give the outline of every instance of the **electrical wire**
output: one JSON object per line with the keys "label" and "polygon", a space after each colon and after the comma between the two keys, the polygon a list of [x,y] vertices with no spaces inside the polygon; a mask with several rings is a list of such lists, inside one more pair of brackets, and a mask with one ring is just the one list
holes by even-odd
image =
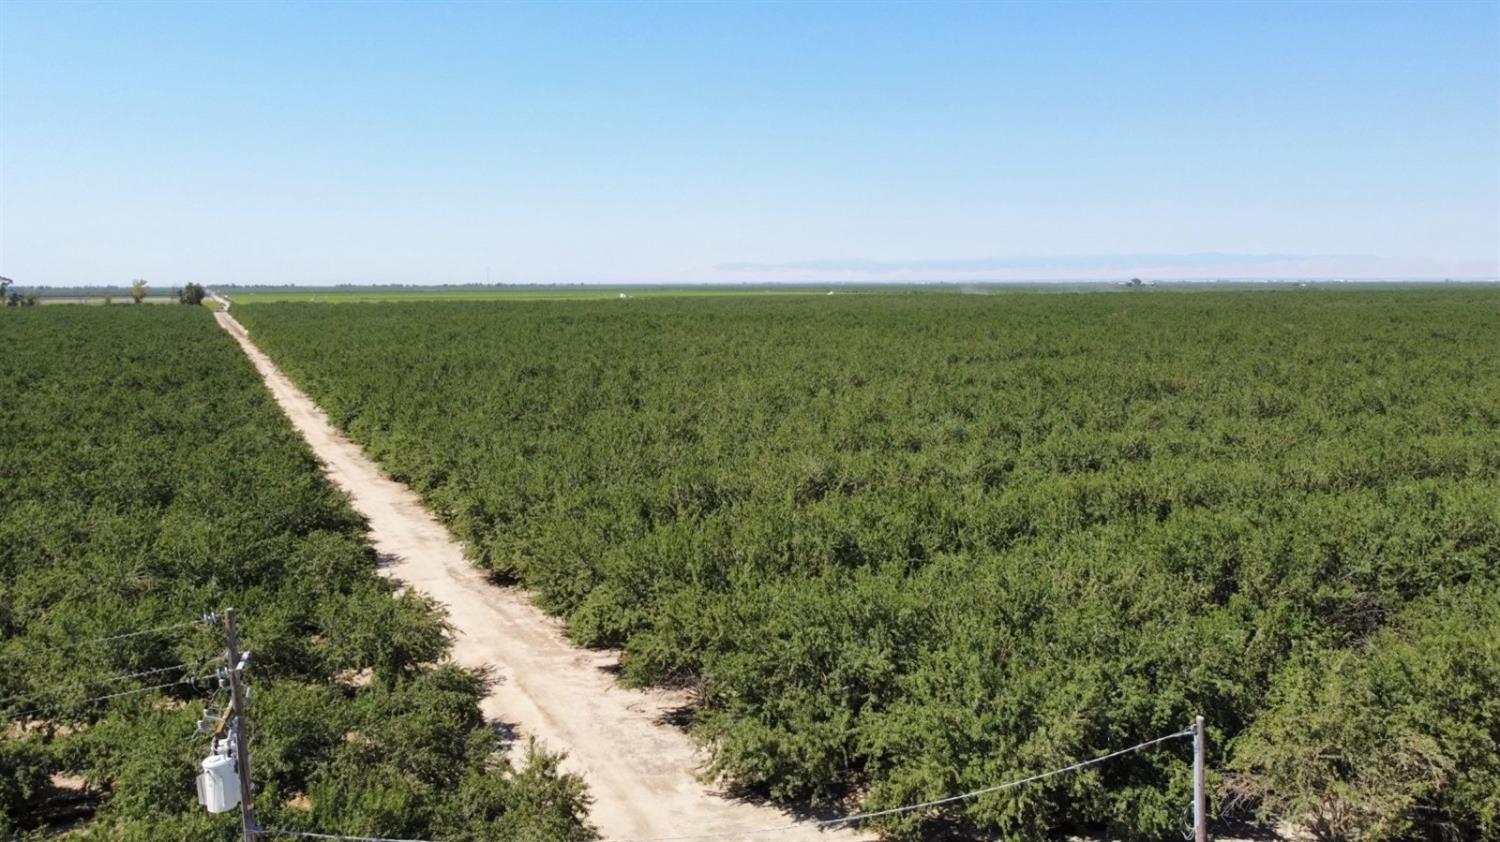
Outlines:
{"label": "electrical wire", "polygon": [[191,676],[174,681],[130,690],[82,700],[76,704],[100,701],[132,695],[175,686],[187,685],[196,683],[197,676]]}
{"label": "electrical wire", "polygon": [[224,656],[220,655],[210,658],[200,659],[171,666],[116,676],[101,680],[101,683],[114,683],[132,678],[190,668],[198,668],[223,660]]}
{"label": "electrical wire", "polygon": [[80,646],[111,642],[174,630],[208,623],[217,619],[215,615],[209,614],[191,621],[175,623],[136,631],[113,635],[82,640],[76,640],[50,646],[29,647],[31,651],[42,652],[48,652],[65,650]]}
{"label": "electrical wire", "polygon": [[1153,746],[1160,743],[1192,735],[1194,729],[1188,728],[1109,753],[1045,772],[949,797],[871,812],[853,814],[845,817],[811,822],[803,822],[720,833],[698,834],[647,838],[606,840],[606,842],[690,842],[772,834],[803,828],[824,829],[876,818],[906,813],[948,804],[998,792],[1074,771]]}
{"label": "electrical wire", "polygon": [[213,676],[194,675],[184,677],[178,680],[90,698],[69,702],[62,702],[49,707],[36,708],[9,716],[12,721],[22,721],[28,719],[34,715],[54,711],[61,707],[81,705],[119,698],[177,686],[195,685],[202,680]]}
{"label": "electrical wire", "polygon": [[[200,668],[205,665],[223,660],[223,655],[179,664],[131,673],[112,676],[97,680],[94,684],[102,685],[179,670]],[[39,698],[42,694],[35,692],[26,694],[21,694],[0,699],[0,705],[28,699],[34,700]],[[89,683],[77,683],[65,689],[78,689],[89,686]]]}
{"label": "electrical wire", "polygon": [[353,840],[353,842],[430,842],[430,840],[374,836],[333,834],[307,831],[298,831],[282,829],[260,827],[250,831],[254,835],[292,837],[314,839],[343,840]]}
{"label": "electrical wire", "polygon": [[[1075,771],[1171,740],[1189,736],[1195,732],[1189,728],[1049,771],[949,797],[833,819],[810,822],[802,822],[733,831],[646,838],[605,840],[605,842],[697,842],[701,840],[719,840],[771,834],[794,830],[825,829],[876,818],[906,813],[953,803],[994,793]],[[430,842],[426,840],[364,835],[349,835],[260,827],[251,832],[256,835],[364,842]]]}

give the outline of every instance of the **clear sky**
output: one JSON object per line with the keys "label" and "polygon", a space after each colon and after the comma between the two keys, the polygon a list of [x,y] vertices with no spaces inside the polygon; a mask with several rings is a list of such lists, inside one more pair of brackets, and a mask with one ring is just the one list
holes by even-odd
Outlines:
{"label": "clear sky", "polygon": [[0,2],[0,272],[22,284],[175,283],[603,282],[1248,275],[1500,275],[1500,3],[812,4],[85,4]]}

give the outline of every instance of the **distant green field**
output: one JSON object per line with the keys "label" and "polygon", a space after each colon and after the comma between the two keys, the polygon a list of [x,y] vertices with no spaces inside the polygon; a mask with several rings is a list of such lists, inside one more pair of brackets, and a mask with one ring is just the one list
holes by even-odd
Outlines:
{"label": "distant green field", "polygon": [[[596,300],[619,299],[622,295],[634,298],[813,295],[828,295],[830,289],[811,287],[776,288],[758,287],[754,288],[672,287],[644,288],[567,288],[555,290],[531,287],[512,289],[395,289],[388,287],[356,287],[344,289],[298,289],[260,290],[224,293],[233,303],[250,304],[285,302],[362,303],[397,301],[469,301]],[[859,290],[839,289],[838,294],[854,293]]]}
{"label": "distant green field", "polygon": [[[675,299],[690,298],[767,298],[788,296],[948,294],[959,295],[1108,293],[1129,291],[1125,283],[1100,281],[1047,282],[1043,283],[1004,282],[859,284],[834,283],[821,285],[808,283],[725,285],[550,286],[546,285],[396,285],[290,286],[266,285],[215,287],[216,292],[242,304],[329,302],[344,303],[439,301],[593,301],[627,298]],[[1216,281],[1191,282],[1181,281],[1149,286],[1135,292],[1210,292],[1312,288],[1367,289],[1432,288],[1447,285],[1376,282],[1351,283]],[[94,287],[45,287],[32,289],[44,304],[99,304],[107,294],[117,303],[129,303],[129,288],[98,286]],[[147,304],[176,300],[154,288]],[[1494,286],[1470,283],[1469,287]]]}

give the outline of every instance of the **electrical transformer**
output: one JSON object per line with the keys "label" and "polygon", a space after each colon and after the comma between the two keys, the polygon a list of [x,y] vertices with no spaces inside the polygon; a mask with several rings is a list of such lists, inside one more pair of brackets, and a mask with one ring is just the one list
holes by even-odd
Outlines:
{"label": "electrical transformer", "polygon": [[233,758],[220,754],[215,754],[201,761],[202,770],[197,779],[198,801],[211,813],[222,813],[236,808],[240,801],[239,779]]}

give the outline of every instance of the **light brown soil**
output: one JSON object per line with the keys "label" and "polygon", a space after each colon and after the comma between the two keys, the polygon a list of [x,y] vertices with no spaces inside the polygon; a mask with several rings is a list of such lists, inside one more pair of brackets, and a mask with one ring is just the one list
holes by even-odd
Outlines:
{"label": "light brown soil", "polygon": [[309,397],[295,387],[251,341],[245,329],[226,312],[217,312],[219,324],[235,337],[261,374],[275,399],[324,464],[330,480],[350,495],[353,506],[369,520],[371,540],[384,561],[381,572],[444,603],[455,632],[452,659],[467,667],[491,667],[498,680],[481,705],[486,718],[568,756],[563,767],[585,779],[592,797],[591,821],[609,839],[645,840],[653,837],[707,834],[722,840],[751,838],[782,842],[836,842],[874,838],[848,829],[819,830],[809,822],[783,832],[748,834],[738,832],[795,824],[788,814],[776,808],[733,799],[695,779],[704,758],[683,731],[658,722],[689,703],[684,693],[660,690],[642,691],[623,688],[612,677],[618,654],[579,648],[568,642],[560,624],[533,606],[521,590],[496,586],[466,560],[459,545],[409,488],[390,479],[333,425]]}

